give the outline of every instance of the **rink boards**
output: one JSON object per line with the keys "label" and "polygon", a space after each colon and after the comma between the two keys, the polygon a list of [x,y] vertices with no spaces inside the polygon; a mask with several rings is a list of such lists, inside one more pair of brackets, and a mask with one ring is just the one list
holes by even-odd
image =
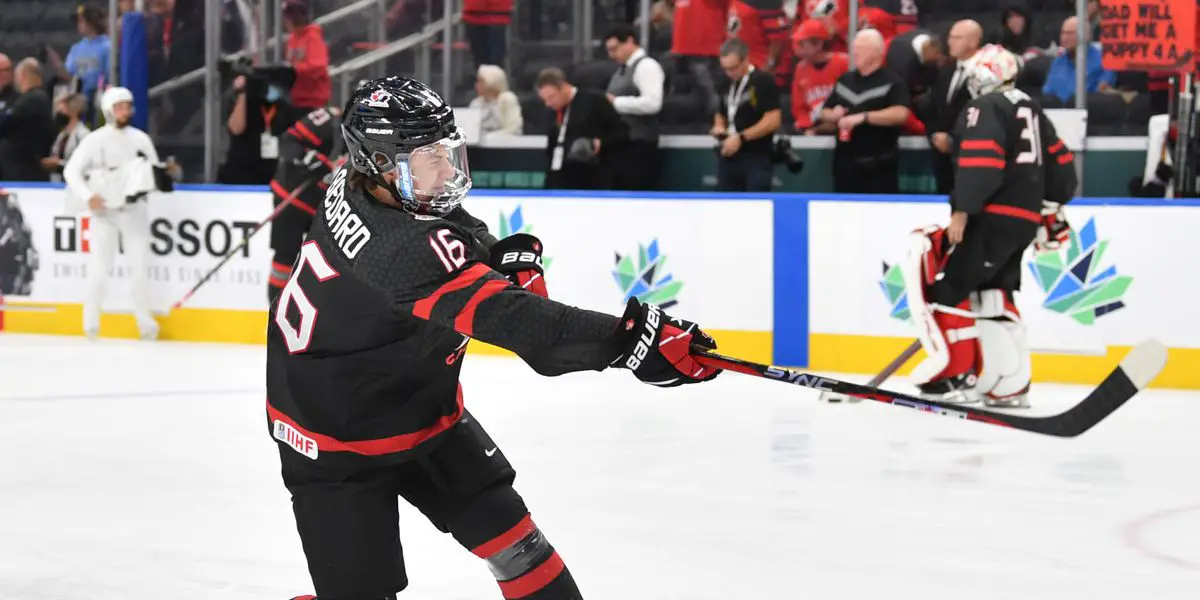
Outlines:
{"label": "rink boards", "polygon": [[[668,306],[668,312],[700,322],[715,335],[725,352],[755,360],[840,372],[875,372],[912,341],[901,277],[910,230],[948,217],[944,197],[895,196],[656,194],[514,191],[474,191],[466,206],[499,236],[526,230],[545,241],[549,290],[556,300],[618,314],[631,294]],[[1133,199],[1081,199],[1069,207],[1068,216],[1077,233],[1073,250],[1023,259],[1024,288],[1018,302],[1029,328],[1037,381],[1097,382],[1132,345],[1150,336],[1171,347],[1171,360],[1156,386],[1200,389],[1200,324],[1193,307],[1200,291],[1194,236],[1200,229],[1200,202]],[[272,210],[269,192],[259,187],[183,186],[174,194],[151,199],[151,291],[165,339],[262,343],[266,330],[266,290],[271,251],[264,229],[181,309],[168,309]],[[53,185],[15,185],[20,212],[31,231],[38,264],[28,295],[5,295],[0,327],[6,331],[79,335],[89,227],[87,217],[62,214],[64,191]],[[110,281],[101,335],[133,338],[137,332],[126,301],[130,277],[120,258]],[[474,343],[473,351],[496,354],[500,350]]]}

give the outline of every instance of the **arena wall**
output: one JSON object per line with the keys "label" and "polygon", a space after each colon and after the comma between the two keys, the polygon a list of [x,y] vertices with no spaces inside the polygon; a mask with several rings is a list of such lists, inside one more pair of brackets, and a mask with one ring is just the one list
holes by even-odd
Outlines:
{"label": "arena wall", "polygon": [[[473,193],[467,207],[500,235],[526,230],[545,241],[550,296],[583,307],[619,314],[629,294],[649,295],[672,313],[699,322],[714,334],[724,352],[758,361],[837,372],[875,372],[913,341],[899,276],[911,229],[948,218],[944,198],[935,196],[727,195],[708,193],[595,193],[481,190]],[[1090,197],[1073,203],[1066,212],[1077,234],[1070,249],[1034,258],[1031,251],[1024,257],[1024,288],[1017,302],[1028,324],[1036,381],[1086,383],[1099,381],[1133,344],[1151,336],[1171,347],[1171,359],[1155,386],[1200,389],[1200,323],[1191,310],[1200,289],[1193,232],[1200,230],[1200,202]],[[182,186],[178,192],[151,199],[152,230],[151,289],[164,340],[264,343],[267,324],[266,282],[271,254],[266,230],[260,233],[181,309],[169,308],[271,211],[270,193],[261,187]],[[88,251],[88,218],[63,214],[63,191],[58,185],[9,185],[33,239],[37,267],[28,294],[4,296],[0,330],[81,336],[81,306]],[[111,280],[101,335],[134,338],[137,332],[128,306],[129,273],[119,258]],[[473,342],[473,352],[497,354],[502,350]]]}

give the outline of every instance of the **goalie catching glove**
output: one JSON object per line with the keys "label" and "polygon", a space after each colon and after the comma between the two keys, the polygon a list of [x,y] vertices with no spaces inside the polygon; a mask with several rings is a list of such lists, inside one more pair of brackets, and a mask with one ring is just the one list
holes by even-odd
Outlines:
{"label": "goalie catching glove", "polygon": [[1065,247],[1069,242],[1071,228],[1062,210],[1061,204],[1043,200],[1043,205],[1041,221],[1034,241],[1035,251],[1039,253],[1057,251]]}
{"label": "goalie catching glove", "polygon": [[625,338],[625,349],[611,364],[616,367],[630,369],[638,379],[645,383],[661,387],[670,387],[711,380],[719,374],[721,370],[703,365],[692,356],[691,349],[693,345],[706,350],[716,350],[716,341],[694,323],[666,315],[657,305],[642,304],[636,299],[631,298],[621,319],[617,336]]}
{"label": "goalie catching glove", "polygon": [[506,277],[514,284],[544,298],[548,298],[548,291],[546,286],[542,256],[543,246],[539,239],[529,234],[519,233],[505,238],[494,244],[490,250],[490,265],[493,269]]}

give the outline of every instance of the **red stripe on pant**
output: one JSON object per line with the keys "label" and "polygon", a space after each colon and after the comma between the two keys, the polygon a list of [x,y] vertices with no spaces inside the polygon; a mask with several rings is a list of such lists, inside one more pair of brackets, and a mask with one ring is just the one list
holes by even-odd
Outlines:
{"label": "red stripe on pant", "polygon": [[1041,215],[1033,211],[1007,205],[989,204],[984,207],[984,212],[1022,219],[1037,224],[1041,224]]}
{"label": "red stripe on pant", "polygon": [[543,589],[557,578],[565,569],[565,563],[555,551],[546,561],[529,572],[513,580],[498,582],[504,598],[512,600],[522,598],[533,594]]}
{"label": "red stripe on pant", "polygon": [[411,450],[431,438],[447,430],[459,421],[464,411],[462,389],[460,384],[457,389],[456,408],[452,414],[440,417],[431,425],[417,431],[379,439],[355,441],[341,441],[329,436],[308,430],[270,404],[269,398],[266,405],[268,416],[271,421],[281,421],[315,442],[319,452],[347,452],[367,456],[379,456]]}
{"label": "red stripe on pant", "polygon": [[287,281],[291,274],[291,267],[282,263],[271,261],[271,272],[269,276],[269,285],[278,288],[282,288],[286,286]]}
{"label": "red stripe on pant", "polygon": [[531,516],[527,514],[519,523],[505,532],[471,550],[472,553],[481,558],[486,559],[506,548],[513,545],[534,531],[536,527],[532,521]]}

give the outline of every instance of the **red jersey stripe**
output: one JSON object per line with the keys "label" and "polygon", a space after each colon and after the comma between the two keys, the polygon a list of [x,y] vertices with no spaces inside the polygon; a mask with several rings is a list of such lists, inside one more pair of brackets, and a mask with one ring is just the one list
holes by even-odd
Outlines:
{"label": "red jersey stripe", "polygon": [[286,190],[277,180],[272,179],[270,183],[270,187],[273,192],[283,200],[289,204],[311,215],[316,215],[316,209],[300,200],[298,197],[293,198],[291,193]]}
{"label": "red jersey stripe", "polygon": [[507,531],[484,543],[471,550],[472,553],[481,558],[486,559],[518,542],[534,531],[536,527],[532,521],[531,516],[527,514],[519,523]]}
{"label": "red jersey stripe", "polygon": [[415,302],[413,309],[413,314],[420,318],[428,320],[435,305],[444,295],[470,286],[490,271],[489,267],[481,263],[477,263],[465,270],[452,280],[444,284],[427,297]]}
{"label": "red jersey stripe", "polygon": [[314,145],[318,147],[322,144],[321,139],[306,126],[301,120],[293,124],[299,137],[306,139]]}
{"label": "red jersey stripe", "polygon": [[270,420],[284,423],[315,442],[319,452],[347,452],[367,456],[378,456],[411,450],[422,443],[447,430],[459,421],[464,411],[462,389],[460,384],[457,391],[456,408],[453,414],[442,416],[429,426],[414,432],[379,439],[356,441],[342,441],[326,435],[310,431],[302,427],[289,417],[274,407],[267,400],[267,412]]}
{"label": "red jersey stripe", "polygon": [[984,207],[984,212],[1017,218],[1029,221],[1035,224],[1041,224],[1041,215],[1033,211],[1013,206],[993,204],[989,204]]}
{"label": "red jersey stripe", "polygon": [[964,140],[961,145],[962,150],[967,150],[990,151],[1002,157],[1005,156],[1005,151],[999,144],[992,140]]}
{"label": "red jersey stripe", "polygon": [[1069,152],[1058,156],[1057,160],[1059,164],[1067,164],[1073,160],[1073,153]]}
{"label": "red jersey stripe", "polygon": [[1064,147],[1064,143],[1060,140],[1048,148],[1048,152],[1051,154],[1055,154]]}
{"label": "red jersey stripe", "polygon": [[960,158],[958,162],[958,166],[968,168],[973,167],[988,168],[1003,169],[1007,166],[1004,160],[992,158]]}
{"label": "red jersey stripe", "polygon": [[526,597],[544,588],[562,573],[566,565],[555,551],[546,561],[528,573],[513,580],[498,582],[505,599],[514,599]]}
{"label": "red jersey stripe", "polygon": [[455,323],[455,330],[464,335],[469,336],[473,335],[473,322],[477,308],[486,299],[498,293],[510,285],[507,280],[492,280],[485,283],[468,301],[456,318]]}

